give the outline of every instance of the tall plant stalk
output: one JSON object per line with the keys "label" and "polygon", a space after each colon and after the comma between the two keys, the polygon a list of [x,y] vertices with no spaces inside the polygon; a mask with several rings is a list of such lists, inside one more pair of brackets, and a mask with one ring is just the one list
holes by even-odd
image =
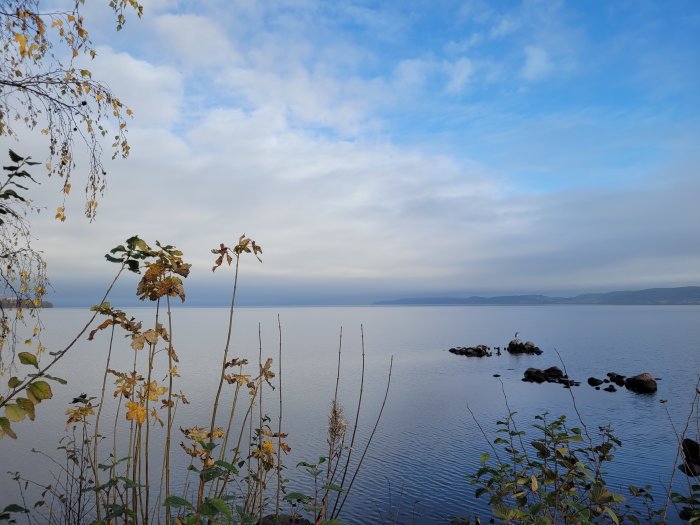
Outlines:
{"label": "tall plant stalk", "polygon": [[100,400],[96,417],[95,418],[95,425],[93,437],[93,471],[94,481],[96,488],[96,512],[98,521],[101,520],[101,509],[99,492],[97,488],[100,486],[98,463],[99,425],[104,403],[107,377],[110,366],[115,329],[114,322],[111,327],[107,358],[102,382]]}
{"label": "tall plant stalk", "polygon": [[338,493],[331,514],[331,519],[337,518],[338,514],[338,504],[340,500],[340,496],[343,491],[346,478],[349,469],[351,457],[354,449],[354,445],[358,426],[362,401],[365,372],[365,352],[364,331],[362,323],[360,326],[361,334],[361,339],[362,361],[360,387],[358,401],[352,433],[347,456],[343,470]]}

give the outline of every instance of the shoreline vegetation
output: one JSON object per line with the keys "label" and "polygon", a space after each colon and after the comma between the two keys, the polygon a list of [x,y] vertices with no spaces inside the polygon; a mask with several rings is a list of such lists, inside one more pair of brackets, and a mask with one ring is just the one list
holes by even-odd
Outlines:
{"label": "shoreline vegetation", "polygon": [[476,296],[464,297],[418,297],[379,301],[372,304],[385,306],[398,305],[424,306],[497,305],[510,306],[555,305],[700,305],[700,286],[687,286],[672,288],[658,288],[630,291],[616,291],[605,293],[590,293],[569,297],[555,297],[537,294],[525,295],[512,295],[489,297]]}
{"label": "shoreline vegetation", "polygon": [[33,302],[28,299],[20,300],[14,297],[0,297],[0,308],[6,308],[13,309],[17,308],[21,304],[21,308],[53,308],[53,303],[46,301],[41,301],[39,305],[34,304]]}

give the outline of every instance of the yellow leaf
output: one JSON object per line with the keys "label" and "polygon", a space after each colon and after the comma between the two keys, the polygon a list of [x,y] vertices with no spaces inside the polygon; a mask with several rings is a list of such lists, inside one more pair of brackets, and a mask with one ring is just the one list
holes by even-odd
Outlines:
{"label": "yellow leaf", "polygon": [[5,415],[9,421],[14,422],[18,422],[23,420],[27,415],[26,411],[16,404],[10,404],[5,406]]}
{"label": "yellow leaf", "polygon": [[133,112],[131,109],[127,108],[126,113],[126,114],[130,116],[134,113]]}
{"label": "yellow leaf", "polygon": [[15,33],[15,42],[20,45],[19,46],[19,51],[22,56],[26,55],[27,49],[27,36],[23,33]]}
{"label": "yellow leaf", "polygon": [[531,483],[531,489],[534,493],[535,492],[538,490],[538,483],[536,478],[534,474],[532,474],[530,479]]}
{"label": "yellow leaf", "polygon": [[135,402],[131,401],[126,403],[127,412],[126,415],[126,419],[130,421],[134,421],[141,425],[146,419],[147,414],[145,407]]}
{"label": "yellow leaf", "polygon": [[49,130],[47,129],[42,129],[41,132],[43,135],[47,135],[49,134]]}

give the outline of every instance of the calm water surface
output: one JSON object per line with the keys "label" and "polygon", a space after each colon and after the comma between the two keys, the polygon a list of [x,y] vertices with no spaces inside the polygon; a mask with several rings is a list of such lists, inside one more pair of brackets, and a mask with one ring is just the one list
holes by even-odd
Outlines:
{"label": "calm water surface", "polygon": [[[534,415],[544,412],[575,418],[570,392],[558,385],[522,383],[520,379],[525,368],[559,366],[558,350],[571,377],[584,383],[572,391],[579,410],[590,430],[609,423],[623,443],[609,469],[608,484],[620,491],[630,484],[653,484],[655,497],[662,502],[673,468],[677,445],[671,423],[682,429],[688,415],[700,367],[700,307],[539,306],[535,307],[394,307],[240,308],[235,315],[233,355],[257,361],[259,326],[263,356],[278,357],[278,313],[282,323],[284,424],[292,451],[286,459],[290,490],[310,491],[311,480],[294,466],[300,461],[315,462],[324,452],[327,412],[334,387],[341,326],[343,331],[340,397],[349,416],[354,415],[359,387],[361,355],[360,325],[365,326],[366,380],[358,441],[364,446],[383,398],[391,355],[394,361],[390,392],[384,414],[346,507],[343,523],[379,523],[393,518],[398,523],[447,524],[451,516],[489,515],[484,501],[474,499],[474,488],[464,478],[477,469],[480,454],[490,449],[468,411],[468,405],[492,439],[496,420],[506,414],[504,391],[521,427],[526,428]],[[55,399],[40,406],[36,422],[17,425],[22,442],[0,441],[0,473],[18,470],[37,479],[46,474],[47,460],[28,452],[31,448],[52,451],[65,427],[64,411],[72,397],[83,392],[98,396],[106,356],[107,338],[103,333],[92,342],[83,341],[51,372],[69,379],[69,385],[55,388]],[[207,425],[226,333],[227,310],[177,308],[174,313],[173,343],[180,357],[180,388],[192,403],[178,411],[176,426]],[[615,393],[596,391],[584,382],[591,375],[602,377],[609,371],[630,375],[648,371],[660,378],[658,394],[644,397],[622,390]],[[543,355],[464,358],[446,352],[450,347],[472,345],[505,346],[516,331],[542,348]],[[85,310],[55,309],[45,311],[45,344],[50,350],[59,348],[89,317]],[[128,370],[132,356],[126,341],[119,342],[112,368]],[[0,508],[18,498],[9,477],[0,478]],[[128,309],[129,314],[153,322],[152,309]],[[263,406],[276,423],[276,399],[265,399]],[[176,449],[177,461],[184,465],[187,458]],[[679,474],[675,484],[682,489],[685,481]]]}

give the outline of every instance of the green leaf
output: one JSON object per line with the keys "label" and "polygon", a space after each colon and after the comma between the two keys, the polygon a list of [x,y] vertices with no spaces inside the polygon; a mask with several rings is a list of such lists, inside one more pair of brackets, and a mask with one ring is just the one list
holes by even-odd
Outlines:
{"label": "green leaf", "polygon": [[212,442],[207,442],[199,440],[198,442],[203,449],[210,452],[215,449],[218,445],[216,443]]}
{"label": "green leaf", "polygon": [[220,468],[207,468],[209,469],[202,470],[199,475],[201,480],[207,482],[219,477],[227,471]]}
{"label": "green leaf", "polygon": [[291,502],[301,501],[302,502],[306,502],[312,500],[311,496],[309,496],[300,492],[293,492],[284,496],[283,500]]}
{"label": "green leaf", "polygon": [[22,382],[21,380],[14,376],[13,375],[8,382],[8,388],[13,389],[20,385]]}
{"label": "green leaf", "polygon": [[217,510],[217,511],[225,516],[230,520],[233,518],[231,509],[226,502],[220,499],[211,499],[206,502]]}
{"label": "green leaf", "polygon": [[176,496],[169,496],[165,501],[163,505],[169,507],[183,507],[193,508],[192,504],[183,498]]}
{"label": "green leaf", "polygon": [[20,156],[12,150],[10,148],[9,153],[9,155],[12,161],[15,162],[20,162],[25,159],[24,158]]}
{"label": "green leaf", "polygon": [[33,354],[29,352],[19,352],[18,356],[21,363],[27,365],[31,365],[38,369],[38,362],[37,357]]}
{"label": "green leaf", "polygon": [[114,263],[122,263],[123,261],[122,259],[110,256],[109,254],[105,254],[105,257],[107,261]]}
{"label": "green leaf", "polygon": [[30,420],[34,421],[35,417],[35,407],[34,403],[30,400],[26,398],[18,398],[16,402],[18,406],[24,410],[27,414]]}
{"label": "green leaf", "polygon": [[11,427],[10,422],[7,418],[3,417],[0,417],[0,428],[2,431],[13,439],[16,439],[17,437]]}
{"label": "green leaf", "polygon": [[217,508],[209,503],[210,502],[206,501],[201,505],[200,512],[201,516],[214,516],[219,512]]}
{"label": "green leaf", "polygon": [[23,420],[27,415],[26,411],[16,404],[8,404],[5,408],[5,414],[8,420],[12,422],[19,422]]}
{"label": "green leaf", "polygon": [[605,507],[605,512],[609,514],[612,520],[615,524],[615,525],[619,525],[619,519],[615,512],[610,508],[609,507]]}
{"label": "green leaf", "polygon": [[48,379],[55,381],[60,384],[65,385],[69,382],[68,381],[64,379],[59,377],[46,374],[43,376],[46,377]]}
{"label": "green leaf", "polygon": [[50,386],[47,382],[43,381],[36,381],[28,386],[30,393],[39,401],[52,398],[53,394]]}
{"label": "green leaf", "polygon": [[12,513],[20,512],[29,513],[28,509],[25,508],[17,504],[10,504],[3,509],[3,512],[7,512]]}
{"label": "green leaf", "polygon": [[490,458],[490,454],[488,453],[482,453],[480,457],[480,462],[481,464],[485,464]]}
{"label": "green leaf", "polygon": [[134,273],[140,273],[138,261],[129,259],[127,262],[129,272],[130,271]]}
{"label": "green leaf", "polygon": [[218,460],[214,464],[234,474],[238,474],[239,470],[233,465],[232,464],[222,460]]}

